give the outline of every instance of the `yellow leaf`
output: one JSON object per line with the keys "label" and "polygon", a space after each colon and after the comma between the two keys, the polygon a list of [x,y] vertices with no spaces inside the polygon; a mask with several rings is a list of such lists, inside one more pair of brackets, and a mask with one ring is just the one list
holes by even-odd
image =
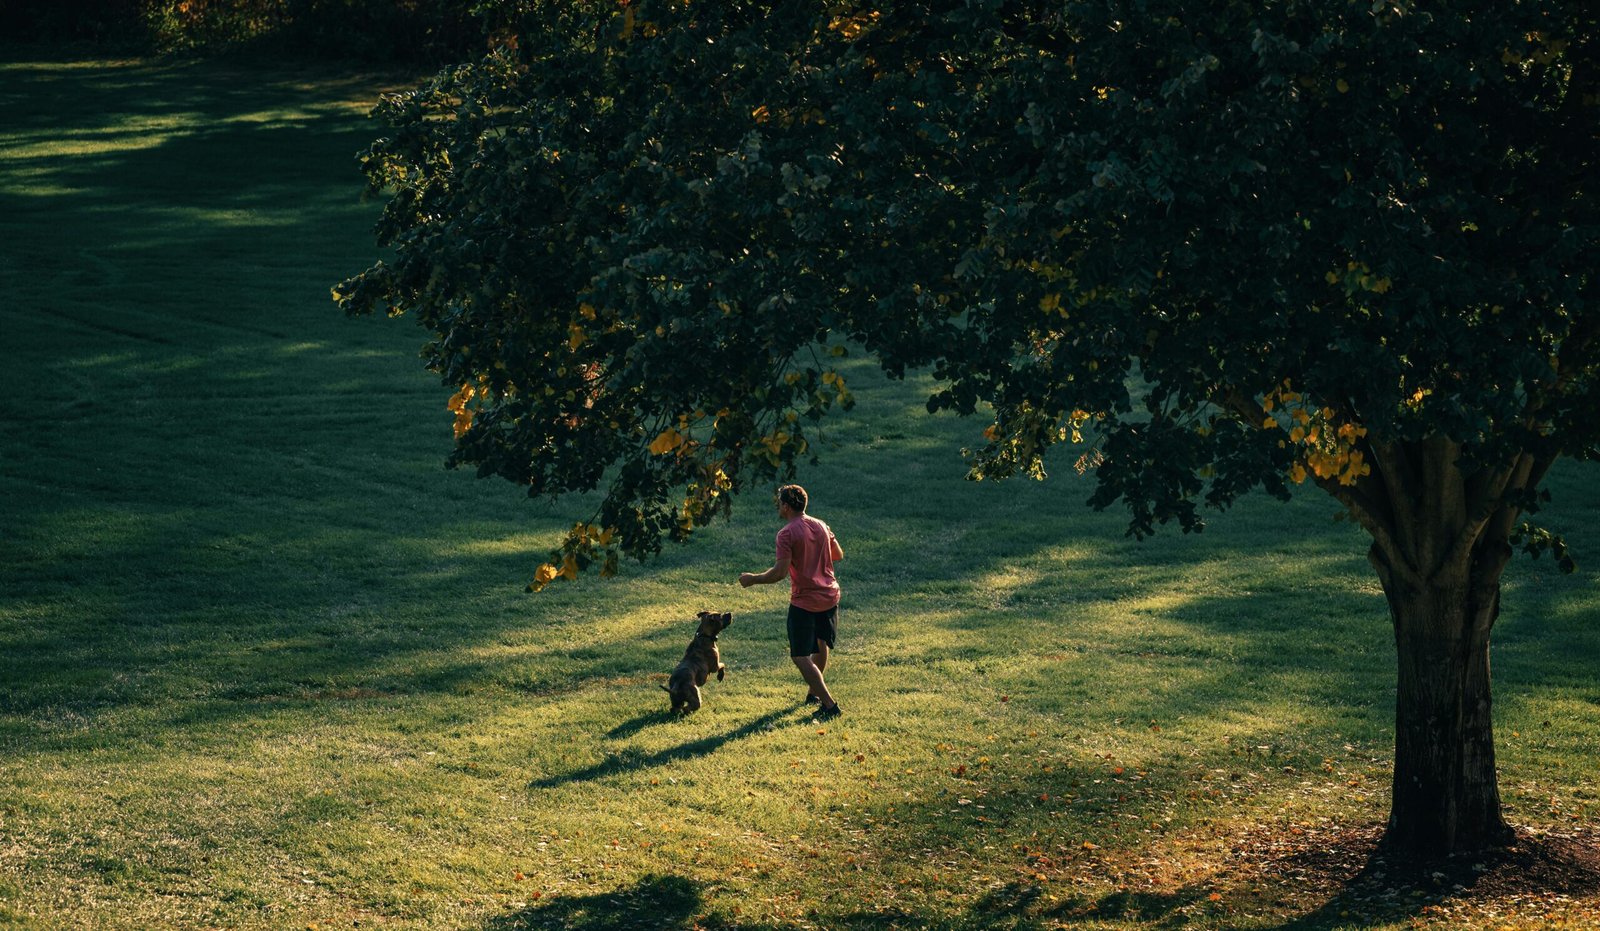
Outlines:
{"label": "yellow leaf", "polygon": [[649,450],[652,454],[661,455],[668,453],[682,445],[684,441],[684,437],[674,429],[669,428],[658,435],[650,445]]}
{"label": "yellow leaf", "polygon": [[556,578],[558,573],[556,567],[550,564],[542,564],[536,570],[533,581],[527,586],[530,590],[536,592],[540,591]]}
{"label": "yellow leaf", "polygon": [[475,386],[471,384],[463,385],[461,389],[448,400],[446,408],[459,414],[464,410],[466,404],[473,396],[476,390]]}
{"label": "yellow leaf", "polygon": [[1039,309],[1044,312],[1048,313],[1056,311],[1060,307],[1061,297],[1060,293],[1052,293],[1042,297],[1039,301]]}
{"label": "yellow leaf", "polygon": [[568,341],[569,349],[575,351],[579,348],[587,341],[587,337],[584,331],[576,325],[571,325],[569,329],[570,336]]}
{"label": "yellow leaf", "polygon": [[1338,91],[1342,94],[1348,92],[1350,88],[1349,84],[1342,78],[1336,81],[1335,86]]}
{"label": "yellow leaf", "polygon": [[575,555],[569,554],[566,558],[560,571],[558,576],[570,580],[577,578],[578,568]]}

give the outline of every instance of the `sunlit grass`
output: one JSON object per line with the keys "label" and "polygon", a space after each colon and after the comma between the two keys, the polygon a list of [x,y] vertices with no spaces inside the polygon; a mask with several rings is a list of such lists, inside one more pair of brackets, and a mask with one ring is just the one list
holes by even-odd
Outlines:
{"label": "sunlit grass", "polygon": [[[1380,820],[1386,808],[1394,649],[1361,537],[1319,496],[1245,502],[1199,535],[1128,541],[1120,515],[1088,512],[1089,482],[1059,462],[1049,483],[967,484],[958,454],[984,425],[921,413],[927,381],[886,382],[862,359],[845,369],[861,406],[827,431],[824,464],[801,477],[845,544],[843,641],[829,675],[846,717],[813,725],[786,654],[780,589],[739,589],[737,572],[769,565],[774,524],[763,495],[702,537],[618,578],[521,591],[543,554],[585,510],[530,503],[515,489],[440,468],[451,436],[445,394],[418,366],[419,332],[403,321],[343,320],[328,301],[328,286],[376,257],[353,156],[376,129],[358,116],[371,79],[128,62],[0,64],[0,296],[0,324],[13,357],[0,373],[0,923],[30,927],[334,928],[893,927],[1407,927],[1415,907],[1368,920],[1276,885],[1256,894],[1228,872],[1232,846],[1252,829]],[[1567,578],[1524,560],[1511,569],[1495,659],[1502,786],[1516,822],[1535,829],[1594,824],[1600,634],[1594,571]],[[689,720],[668,720],[662,683],[706,608],[736,613],[721,649],[731,671]],[[1592,468],[1562,467],[1545,520],[1585,552],[1598,505]]]}

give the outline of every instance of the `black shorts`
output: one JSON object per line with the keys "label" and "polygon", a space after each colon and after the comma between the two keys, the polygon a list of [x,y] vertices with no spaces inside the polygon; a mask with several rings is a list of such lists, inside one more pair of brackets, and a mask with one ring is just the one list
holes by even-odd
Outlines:
{"label": "black shorts", "polygon": [[787,627],[791,657],[809,656],[820,651],[819,643],[825,643],[832,649],[836,642],[838,609],[836,605],[824,612],[811,612],[791,604],[789,608]]}

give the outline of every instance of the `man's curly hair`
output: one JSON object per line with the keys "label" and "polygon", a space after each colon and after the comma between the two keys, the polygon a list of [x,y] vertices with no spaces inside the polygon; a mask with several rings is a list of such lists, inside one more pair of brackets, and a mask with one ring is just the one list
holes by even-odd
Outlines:
{"label": "man's curly hair", "polygon": [[808,498],[806,490],[798,484],[791,484],[780,487],[777,493],[779,502],[799,514],[803,514],[807,508]]}

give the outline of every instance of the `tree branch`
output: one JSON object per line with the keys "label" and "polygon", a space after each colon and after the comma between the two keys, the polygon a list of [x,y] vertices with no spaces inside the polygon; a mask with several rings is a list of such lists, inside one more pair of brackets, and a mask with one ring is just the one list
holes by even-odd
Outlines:
{"label": "tree branch", "polygon": [[1369,446],[1379,479],[1385,490],[1385,496],[1390,508],[1390,526],[1398,544],[1411,552],[1416,550],[1417,541],[1411,538],[1418,516],[1413,504],[1421,498],[1416,489],[1412,460],[1401,442],[1383,443],[1371,442]]}
{"label": "tree branch", "polygon": [[1400,574],[1407,584],[1418,589],[1425,587],[1424,579],[1405,556],[1405,550],[1396,540],[1380,513],[1381,501],[1373,499],[1354,486],[1342,486],[1335,479],[1318,479],[1316,483],[1337,500],[1348,508],[1357,521],[1372,537],[1375,543],[1384,554],[1391,568]]}

